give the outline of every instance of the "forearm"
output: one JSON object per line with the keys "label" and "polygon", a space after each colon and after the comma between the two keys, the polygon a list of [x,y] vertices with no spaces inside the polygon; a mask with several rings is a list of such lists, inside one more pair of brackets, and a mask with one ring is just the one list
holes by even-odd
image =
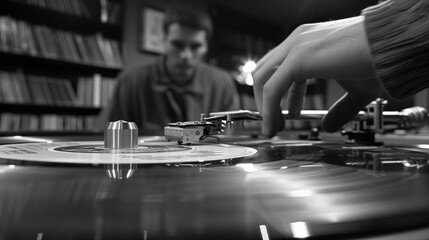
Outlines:
{"label": "forearm", "polygon": [[403,99],[412,95],[429,86],[429,0],[390,0],[366,9],[362,13],[365,17],[365,26],[370,47],[373,58],[374,67],[378,78],[385,91],[393,97],[397,99]]}

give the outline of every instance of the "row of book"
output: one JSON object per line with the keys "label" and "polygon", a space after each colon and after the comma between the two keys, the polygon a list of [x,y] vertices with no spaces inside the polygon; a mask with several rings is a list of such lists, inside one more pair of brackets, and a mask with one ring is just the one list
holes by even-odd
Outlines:
{"label": "row of book", "polygon": [[90,12],[85,4],[85,0],[14,0],[14,1],[23,3],[43,8],[45,8],[61,12],[68,14],[73,15],[84,17],[91,17],[91,16]]}
{"label": "row of book", "polygon": [[19,20],[14,19],[8,16],[0,16],[0,51],[20,54],[24,54],[52,59],[74,62],[100,66],[117,67],[122,67],[122,61],[119,43],[117,40],[105,38],[99,33],[88,35],[83,35],[63,30],[53,29],[44,25],[38,25]]}
{"label": "row of book", "polygon": [[35,75],[25,75],[21,72],[10,72],[0,71],[0,103],[10,103],[33,104],[55,106],[90,107],[103,107],[108,104],[115,88],[117,80],[113,78],[104,77],[99,74],[89,77],[79,77],[74,85],[71,79],[60,78]]}
{"label": "row of book", "polygon": [[114,25],[118,25],[122,22],[123,14],[123,4],[122,0],[100,0],[101,9],[100,18],[100,22]]}
{"label": "row of book", "polygon": [[77,84],[77,88],[76,105],[80,106],[93,107],[99,107],[103,108],[108,105],[115,90],[117,83],[118,82],[116,78],[112,78],[104,77],[99,74],[94,74],[94,76],[86,77],[79,77]]}
{"label": "row of book", "polygon": [[80,131],[91,131],[93,130],[97,120],[97,116],[81,116],[69,115],[47,114],[38,115],[32,114],[24,114],[6,113],[2,113],[0,116],[0,132],[21,132],[56,131],[67,131],[71,132]]}

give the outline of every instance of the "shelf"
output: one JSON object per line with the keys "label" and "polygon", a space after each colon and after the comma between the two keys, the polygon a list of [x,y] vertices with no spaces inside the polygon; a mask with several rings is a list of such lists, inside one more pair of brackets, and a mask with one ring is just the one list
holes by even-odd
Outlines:
{"label": "shelf", "polygon": [[[2,74],[1,84],[7,91],[0,104],[1,135],[27,135],[31,136],[54,135],[68,135],[93,134],[93,129],[102,107],[90,107],[102,105],[110,93],[104,86],[113,86],[115,79],[122,69],[121,53],[120,49],[122,38],[122,27],[120,22],[110,23],[102,23],[100,15],[103,10],[99,0],[84,0],[73,2],[45,2],[50,7],[40,6],[43,2],[35,2],[28,4],[21,0],[3,0],[0,10],[1,23],[5,28],[0,33],[3,37],[0,49],[0,70]],[[70,104],[75,102],[82,103],[77,106]],[[76,92],[76,101],[73,95],[72,91]],[[32,91],[25,92],[25,88]],[[122,3],[117,6],[121,9]]]}
{"label": "shelf", "polygon": [[[76,16],[53,10],[30,5],[24,3],[8,0],[3,0],[0,10],[0,15],[7,15],[19,19],[30,22],[34,24],[47,25],[52,28],[62,29],[69,31],[78,32],[84,34],[93,34],[101,31],[105,37],[117,39],[121,39],[121,27],[114,25],[101,23],[99,19],[87,18],[80,16]],[[51,20],[55,18],[55,22]]]}
{"label": "shelf", "polygon": [[50,72],[72,73],[78,75],[91,75],[96,72],[101,74],[105,76],[114,77],[121,71],[121,67],[114,67],[98,65],[86,64],[75,62],[66,61],[58,59],[51,59],[40,57],[33,56],[29,55],[25,55],[0,51],[0,62],[2,65],[2,67],[6,67],[8,64],[11,69],[17,66],[27,69],[35,69],[33,70],[42,69],[49,69]]}
{"label": "shelf", "polygon": [[11,113],[22,113],[24,112],[30,114],[56,114],[63,115],[61,114],[80,115],[95,115],[100,114],[101,108],[97,107],[85,107],[63,106],[59,106],[37,105],[29,104],[7,103],[0,103],[0,108],[2,109],[2,113],[8,112]]}
{"label": "shelf", "polygon": [[[17,132],[0,132],[2,137],[13,136],[25,136],[38,137],[42,138],[43,137],[47,140],[52,140],[53,137],[55,141],[65,141],[70,140],[74,141],[79,137],[78,139],[85,139],[89,141],[99,141],[103,140],[103,132],[91,131],[19,131]],[[39,139],[26,138],[20,139],[22,138],[10,139],[9,137],[5,143],[10,143],[11,141],[16,142],[34,142]],[[4,140],[0,138],[0,143]]]}

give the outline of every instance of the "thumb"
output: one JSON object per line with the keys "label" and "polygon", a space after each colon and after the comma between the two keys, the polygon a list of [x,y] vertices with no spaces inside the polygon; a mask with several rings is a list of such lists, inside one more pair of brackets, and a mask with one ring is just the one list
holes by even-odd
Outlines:
{"label": "thumb", "polygon": [[322,118],[322,129],[327,132],[334,132],[341,128],[345,124],[349,122],[355,118],[357,114],[367,106],[370,102],[374,100],[374,96],[364,96],[360,95],[358,96],[354,96],[349,93],[344,94],[329,110],[327,114]]}

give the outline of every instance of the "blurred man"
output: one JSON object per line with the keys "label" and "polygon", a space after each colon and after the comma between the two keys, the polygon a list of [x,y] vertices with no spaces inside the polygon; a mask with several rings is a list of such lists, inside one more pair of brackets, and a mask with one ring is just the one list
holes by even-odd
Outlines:
{"label": "blurred man", "polygon": [[136,122],[141,134],[152,134],[162,131],[164,126],[168,123],[182,121],[199,120],[202,113],[207,114],[211,112],[234,110],[238,110],[238,95],[232,77],[227,72],[203,62],[204,57],[208,50],[208,41],[212,33],[212,22],[206,13],[195,9],[169,9],[166,13],[163,27],[165,36],[164,40],[165,52],[155,63],[135,67],[120,74],[118,86],[109,105],[102,114],[100,126],[104,127],[107,121],[123,120]]}

